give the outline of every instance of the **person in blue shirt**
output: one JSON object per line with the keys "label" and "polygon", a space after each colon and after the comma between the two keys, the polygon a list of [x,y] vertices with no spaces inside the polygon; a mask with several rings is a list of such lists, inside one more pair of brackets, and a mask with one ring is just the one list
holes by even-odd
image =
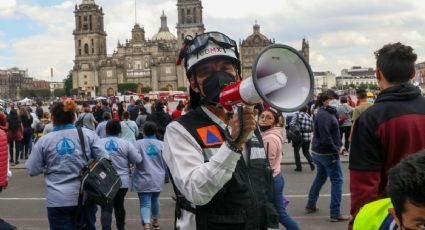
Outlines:
{"label": "person in blue shirt", "polygon": [[127,141],[119,137],[121,130],[120,122],[116,120],[109,120],[106,125],[106,133],[107,137],[99,140],[99,144],[102,148],[109,156],[112,161],[113,165],[121,179],[122,185],[111,204],[101,207],[101,221],[103,230],[110,230],[112,221],[112,210],[115,209],[115,213],[116,225],[118,230],[123,230],[125,225],[125,216],[126,214],[124,204],[124,199],[128,190],[130,178],[129,171],[129,164],[141,163],[142,159],[136,148]]}
{"label": "person in blue shirt", "polygon": [[147,121],[143,127],[145,138],[137,141],[137,149],[144,160],[140,163],[136,164],[131,187],[132,191],[137,192],[139,197],[140,205],[140,213],[142,220],[142,224],[145,230],[149,230],[151,229],[156,230],[160,229],[158,220],[160,213],[159,195],[164,186],[164,178],[166,169],[166,165],[162,157],[163,141],[158,140],[155,135],[157,132],[157,125],[152,121]]}
{"label": "person in blue shirt", "polygon": [[[75,120],[75,114],[77,107],[74,101],[65,101],[56,103],[52,106],[51,111],[53,126],[53,131],[41,137],[35,145],[26,163],[26,167],[30,176],[34,176],[44,173],[44,178],[46,186],[46,202],[49,225],[51,230],[96,229],[95,225],[96,217],[96,206],[93,204],[87,204],[84,209],[81,219],[77,221],[75,217],[78,211],[78,202],[80,186],[80,172],[87,163],[86,158],[82,150],[77,130],[73,124]],[[95,159],[107,156],[97,141],[98,137],[96,133],[86,128],[81,128],[84,135],[86,154],[89,159]]]}

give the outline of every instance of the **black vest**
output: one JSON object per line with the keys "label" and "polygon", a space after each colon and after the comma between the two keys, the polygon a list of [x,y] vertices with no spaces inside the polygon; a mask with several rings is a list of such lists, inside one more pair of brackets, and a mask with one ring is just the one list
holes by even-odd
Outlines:
{"label": "black vest", "polygon": [[[278,218],[277,213],[273,205],[267,201],[266,192],[272,187],[272,173],[265,155],[262,141],[255,136],[246,144],[250,147],[248,153],[248,163],[246,164],[242,156],[238,162],[232,177],[207,204],[196,207],[196,225],[198,230],[213,230],[218,229],[223,230],[227,229],[238,230],[262,230],[271,227],[278,229]],[[224,131],[204,113],[199,106],[196,110],[192,110],[188,113],[178,119],[178,121],[196,140],[203,150],[204,154],[204,160],[208,161],[207,157],[204,150],[210,148],[218,148],[224,143],[218,138],[213,138],[212,143],[206,143],[205,135],[200,134],[200,130],[209,127],[209,130],[218,131],[222,141],[224,138]]]}

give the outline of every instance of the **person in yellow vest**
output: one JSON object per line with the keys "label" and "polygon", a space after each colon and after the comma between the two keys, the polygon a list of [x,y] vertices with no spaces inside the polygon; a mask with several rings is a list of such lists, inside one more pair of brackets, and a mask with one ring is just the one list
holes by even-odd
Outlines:
{"label": "person in yellow vest", "polygon": [[420,152],[409,156],[396,165],[389,171],[387,187],[389,198],[381,199],[364,205],[360,210],[355,219],[353,229],[356,230],[420,230],[425,229],[425,149]]}

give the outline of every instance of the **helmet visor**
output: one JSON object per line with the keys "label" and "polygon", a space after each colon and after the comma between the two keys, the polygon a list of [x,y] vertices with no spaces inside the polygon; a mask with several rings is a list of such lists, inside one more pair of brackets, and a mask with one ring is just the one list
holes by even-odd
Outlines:
{"label": "helmet visor", "polygon": [[199,35],[192,39],[189,46],[188,45],[187,54],[189,55],[194,54],[198,52],[206,47],[208,43],[208,41],[212,41],[218,45],[224,48],[232,48],[236,47],[236,42],[224,34],[219,32],[208,32]]}

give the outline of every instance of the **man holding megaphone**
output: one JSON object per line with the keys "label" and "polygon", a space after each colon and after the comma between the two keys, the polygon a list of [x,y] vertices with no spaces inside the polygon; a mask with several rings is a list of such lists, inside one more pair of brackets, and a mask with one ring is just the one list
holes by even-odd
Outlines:
{"label": "man holding megaphone", "polygon": [[220,94],[223,88],[241,80],[239,55],[236,42],[224,34],[217,32],[209,32],[193,37],[186,37],[176,64],[183,62],[190,85],[190,102],[192,109],[187,113],[168,125],[165,135],[163,156],[169,168],[176,195],[176,218],[175,229],[210,229],[251,229],[255,230],[278,229],[278,220],[277,213],[272,203],[268,202],[266,198],[266,193],[271,187],[271,171],[267,161],[261,138],[258,131],[254,111],[246,106],[237,114],[229,115],[229,109],[220,102]]}

